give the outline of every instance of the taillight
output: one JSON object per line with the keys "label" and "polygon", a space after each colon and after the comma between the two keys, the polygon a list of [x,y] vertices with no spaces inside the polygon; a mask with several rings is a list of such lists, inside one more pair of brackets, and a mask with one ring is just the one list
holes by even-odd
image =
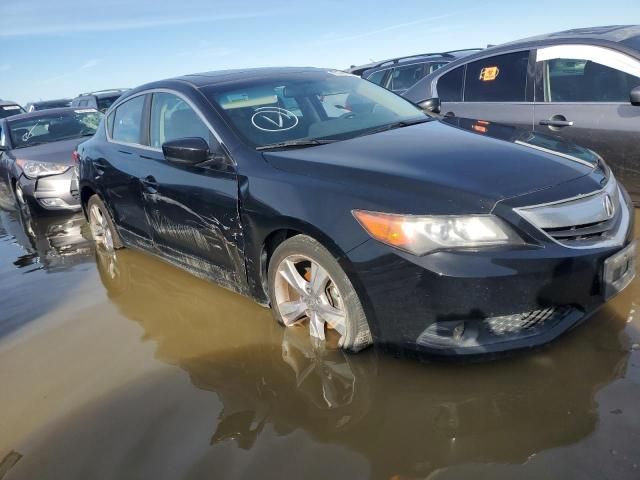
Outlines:
{"label": "taillight", "polygon": [[71,155],[72,159],[76,164],[79,163],[79,154],[77,150],[74,150]]}

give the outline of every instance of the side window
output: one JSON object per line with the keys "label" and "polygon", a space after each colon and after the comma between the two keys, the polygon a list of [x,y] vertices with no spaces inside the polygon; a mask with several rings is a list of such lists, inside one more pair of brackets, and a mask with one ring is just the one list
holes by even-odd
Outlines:
{"label": "side window", "polygon": [[141,128],[143,109],[144,107],[145,95],[140,95],[120,105],[114,112],[114,119],[112,129],[112,140],[128,143],[141,143]]}
{"label": "side window", "polygon": [[539,49],[537,53],[537,64],[542,66],[543,78],[543,91],[541,95],[538,91],[537,99],[547,102],[605,102],[628,103],[630,91],[640,84],[640,63],[621,53],[601,47],[582,45],[562,45]]}
{"label": "side window", "polygon": [[424,64],[415,64],[406,66],[394,68],[392,72],[390,87],[392,91],[406,90],[412,86],[424,76]]}
{"label": "side window", "polygon": [[367,80],[378,85],[381,85],[387,72],[387,70],[381,70],[376,72],[375,72],[366,78],[366,80]]}
{"label": "side window", "polygon": [[440,62],[438,63],[431,63],[427,65],[427,69],[425,73],[425,75],[430,74],[442,67],[448,64],[448,62],[444,63]]}
{"label": "side window", "polygon": [[81,100],[80,102],[79,100],[78,106],[83,107],[88,105],[88,101],[86,100]]}
{"label": "side window", "polygon": [[458,102],[462,101],[462,92],[465,66],[463,65],[448,72],[440,77],[437,82],[437,89],[439,100],[446,102]]}
{"label": "side window", "polygon": [[167,141],[183,138],[192,137],[198,137],[202,138],[209,143],[211,143],[211,134],[208,128],[192,108],[183,100],[174,94],[166,93],[155,93],[152,98],[150,136],[150,143],[152,147],[159,148]]}
{"label": "side window", "polygon": [[529,51],[523,51],[490,57],[467,64],[464,93],[464,102],[519,102],[525,100]]}

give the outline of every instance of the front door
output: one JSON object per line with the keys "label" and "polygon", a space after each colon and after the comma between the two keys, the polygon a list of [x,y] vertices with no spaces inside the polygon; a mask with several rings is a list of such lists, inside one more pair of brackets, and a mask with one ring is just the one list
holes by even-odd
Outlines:
{"label": "front door", "polygon": [[[202,118],[183,98],[171,93],[153,93],[151,106],[150,129],[150,151],[146,154],[148,162],[142,180],[145,206],[151,227],[156,250],[163,255],[197,274],[202,274],[231,289],[242,291],[246,285],[243,249],[243,239],[238,208],[238,187],[235,169],[211,131]],[[169,162],[164,157],[161,148],[165,141],[199,136],[208,142],[211,152],[217,153],[218,160],[205,166],[181,165]]]}
{"label": "front door", "polygon": [[640,84],[640,62],[622,53],[607,48],[587,45],[558,45],[538,49],[536,59],[537,88],[534,118],[536,131],[558,137],[592,149],[602,156],[635,200],[640,202],[640,118],[640,107],[631,105],[629,98],[631,89]]}

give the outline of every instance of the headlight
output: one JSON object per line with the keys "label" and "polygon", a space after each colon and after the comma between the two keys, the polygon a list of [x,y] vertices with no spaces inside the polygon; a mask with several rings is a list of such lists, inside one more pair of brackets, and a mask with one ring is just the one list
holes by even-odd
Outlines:
{"label": "headlight", "polygon": [[34,161],[19,159],[16,162],[22,169],[26,176],[33,179],[43,176],[59,174],[66,172],[72,165],[68,165]]}
{"label": "headlight", "polygon": [[374,238],[384,243],[417,255],[422,255],[439,249],[460,248],[469,248],[513,244],[524,244],[523,240],[502,220],[492,215],[430,216],[400,215],[354,210],[353,214],[366,231]]}

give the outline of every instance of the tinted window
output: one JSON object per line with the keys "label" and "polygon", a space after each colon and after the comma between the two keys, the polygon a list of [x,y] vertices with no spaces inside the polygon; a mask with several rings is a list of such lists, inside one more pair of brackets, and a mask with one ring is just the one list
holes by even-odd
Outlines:
{"label": "tinted window", "polygon": [[527,76],[527,71],[529,52],[525,51],[491,57],[467,64],[464,94],[464,101],[475,102],[512,102],[525,101],[525,96]]}
{"label": "tinted window", "polygon": [[394,68],[392,72],[390,88],[392,91],[404,90],[408,89],[424,76],[424,64],[415,64],[406,66]]}
{"label": "tinted window", "polygon": [[640,84],[640,76],[633,75],[590,60],[578,59],[554,59],[543,62],[545,83],[544,100],[550,102],[628,102],[631,89]]}
{"label": "tinted window", "polygon": [[381,85],[384,79],[384,77],[388,70],[383,70],[375,72],[368,77],[367,80],[378,85]]}
{"label": "tinted window", "polygon": [[115,95],[117,96],[105,97],[97,99],[97,109],[100,111],[104,112],[118,99],[120,95]]}
{"label": "tinted window", "polygon": [[5,106],[0,106],[0,118],[5,118],[14,115],[22,113],[24,113],[24,110],[18,105],[3,105]]}
{"label": "tinted window", "polygon": [[88,101],[86,100],[82,100],[78,102],[78,106],[82,106],[80,107],[86,106],[88,105]]}
{"label": "tinted window", "polygon": [[129,143],[140,143],[141,139],[141,126],[145,95],[142,95],[125,102],[116,109],[114,119],[112,130],[112,138],[117,141]]}
{"label": "tinted window", "polygon": [[175,95],[167,93],[158,93],[153,95],[152,102],[151,119],[150,142],[153,147],[160,148],[162,144],[168,141],[182,138],[195,137],[199,137],[209,142],[210,132],[204,123],[190,106],[183,100]]}
{"label": "tinted window", "polygon": [[460,66],[445,74],[437,80],[437,89],[439,100],[447,102],[457,102],[462,101],[462,91],[465,66]]}
{"label": "tinted window", "polygon": [[427,70],[425,73],[425,75],[432,73],[442,67],[448,64],[448,62],[444,62],[446,63],[431,63],[426,66]]}

